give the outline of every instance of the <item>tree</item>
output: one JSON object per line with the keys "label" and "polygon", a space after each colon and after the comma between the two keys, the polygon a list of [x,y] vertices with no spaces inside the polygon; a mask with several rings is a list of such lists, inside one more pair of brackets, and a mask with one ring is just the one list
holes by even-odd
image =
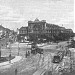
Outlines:
{"label": "tree", "polygon": [[21,41],[21,36],[19,35],[17,35],[17,40],[18,42]]}

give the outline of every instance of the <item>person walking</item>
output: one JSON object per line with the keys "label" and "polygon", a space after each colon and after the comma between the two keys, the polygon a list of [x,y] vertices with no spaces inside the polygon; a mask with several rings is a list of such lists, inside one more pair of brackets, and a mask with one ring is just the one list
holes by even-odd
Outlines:
{"label": "person walking", "polygon": [[28,50],[28,56],[30,56],[30,52]]}
{"label": "person walking", "polygon": [[9,63],[11,63],[11,53],[9,56]]}
{"label": "person walking", "polygon": [[17,67],[15,70],[15,75],[19,75],[17,74],[18,72]]}
{"label": "person walking", "polygon": [[25,56],[27,59],[27,50]]}

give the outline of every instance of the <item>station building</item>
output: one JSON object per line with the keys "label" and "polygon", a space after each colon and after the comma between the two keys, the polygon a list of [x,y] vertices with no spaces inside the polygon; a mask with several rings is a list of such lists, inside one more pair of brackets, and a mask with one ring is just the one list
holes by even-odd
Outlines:
{"label": "station building", "polygon": [[63,36],[69,35],[67,36],[72,36],[73,34],[73,33],[72,29],[67,29],[64,27],[59,26],[54,24],[47,23],[46,20],[44,20],[38,21],[40,20],[36,18],[34,21],[28,21],[28,27],[21,27],[19,30],[20,37],[21,36],[29,36],[30,38],[30,36],[38,38],[41,37],[39,38],[44,37],[42,38],[46,37],[50,38],[54,38],[54,36],[58,36],[60,34],[65,35]]}

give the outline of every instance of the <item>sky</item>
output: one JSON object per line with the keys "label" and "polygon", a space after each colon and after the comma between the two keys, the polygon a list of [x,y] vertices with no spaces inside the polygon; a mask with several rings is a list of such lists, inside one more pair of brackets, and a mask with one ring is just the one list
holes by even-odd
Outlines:
{"label": "sky", "polygon": [[0,24],[1,24],[5,27],[16,30],[16,29],[21,27],[22,26],[26,26],[28,25],[28,21],[30,20],[34,21],[37,17],[39,20],[46,20],[46,22],[59,25],[60,26],[62,26],[63,23],[63,27],[70,28],[74,30],[74,0],[0,0]]}

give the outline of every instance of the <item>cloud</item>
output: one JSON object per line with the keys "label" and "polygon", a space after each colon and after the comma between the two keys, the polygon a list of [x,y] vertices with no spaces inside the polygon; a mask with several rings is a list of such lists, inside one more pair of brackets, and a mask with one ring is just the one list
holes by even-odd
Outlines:
{"label": "cloud", "polygon": [[60,24],[64,24],[69,23],[69,22],[74,20],[74,12],[69,12],[65,14],[60,18],[60,19],[58,23]]}
{"label": "cloud", "polygon": [[24,20],[24,19],[21,14],[18,14],[18,12],[9,7],[0,5],[0,20],[3,21],[1,20],[6,21],[7,21],[20,22]]}
{"label": "cloud", "polygon": [[[16,28],[16,24],[18,28],[20,25],[26,26],[24,25],[27,25],[27,21],[30,20],[34,20],[36,17],[42,20],[44,19],[48,22],[50,23],[54,23],[59,25],[64,24],[65,26],[70,23],[70,25],[73,21],[73,0],[13,0],[11,3],[11,0],[6,0],[6,1],[4,0],[3,5],[2,4],[0,1],[0,5],[1,3],[0,8],[0,22],[5,23],[3,24],[8,24],[8,28],[9,27],[11,27],[10,25],[14,25],[12,26],[13,29],[13,27]],[[10,22],[8,23],[7,23],[7,22]]]}
{"label": "cloud", "polygon": [[64,27],[73,29],[74,31],[74,12],[69,12],[65,14],[61,17],[60,17],[58,21],[56,20],[58,19],[54,20],[55,24],[57,24],[61,26],[62,26],[62,23]]}

